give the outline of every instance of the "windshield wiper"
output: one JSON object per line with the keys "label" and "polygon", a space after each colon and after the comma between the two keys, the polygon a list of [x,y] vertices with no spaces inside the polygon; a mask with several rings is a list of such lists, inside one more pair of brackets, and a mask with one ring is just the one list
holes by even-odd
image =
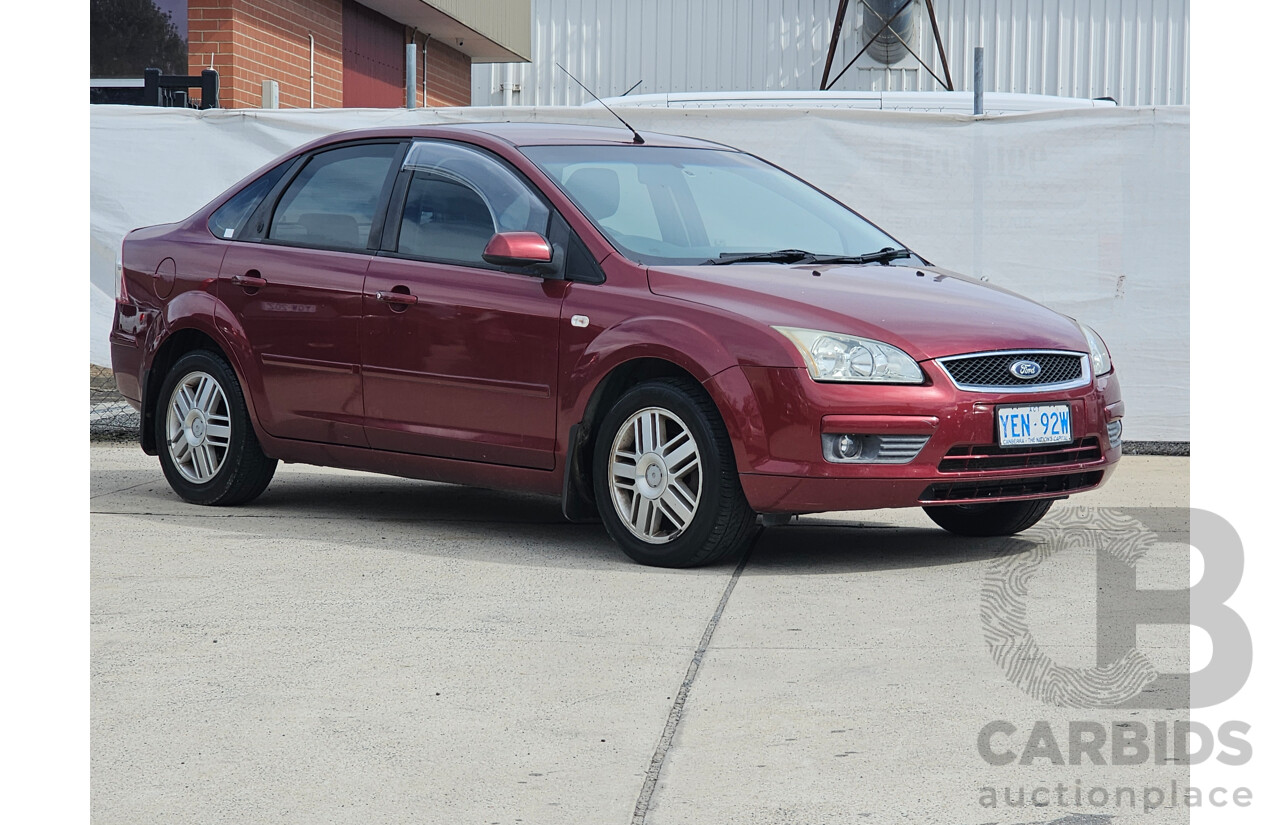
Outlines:
{"label": "windshield wiper", "polygon": [[812,256],[804,262],[808,264],[838,264],[842,263],[853,264],[880,263],[885,264],[893,260],[909,257],[913,254],[909,249],[887,247],[878,251],[855,256]]}
{"label": "windshield wiper", "polygon": [[784,249],[766,252],[734,253],[722,253],[718,258],[709,260],[704,263],[715,265],[721,265],[745,262],[761,262],[794,263],[805,262],[814,257],[813,253],[797,249]]}
{"label": "windshield wiper", "polygon": [[718,265],[759,262],[766,263],[809,264],[848,264],[887,263],[893,260],[909,257],[914,253],[904,248],[887,247],[875,252],[852,256],[830,255],[819,255],[799,249],[787,249],[765,252],[743,253],[722,253],[719,258],[706,261],[707,264]]}

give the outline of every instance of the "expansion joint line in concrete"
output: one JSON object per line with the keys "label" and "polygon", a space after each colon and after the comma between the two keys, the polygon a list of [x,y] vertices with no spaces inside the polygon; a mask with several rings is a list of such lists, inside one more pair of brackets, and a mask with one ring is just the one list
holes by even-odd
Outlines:
{"label": "expansion joint line in concrete", "polygon": [[652,797],[682,716],[684,706],[698,673],[700,666],[731,595],[751,555],[751,548],[747,549],[727,583],[717,606],[704,631],[687,670],[685,677],[672,704],[663,733],[654,752],[633,814],[632,825],[645,825]]}

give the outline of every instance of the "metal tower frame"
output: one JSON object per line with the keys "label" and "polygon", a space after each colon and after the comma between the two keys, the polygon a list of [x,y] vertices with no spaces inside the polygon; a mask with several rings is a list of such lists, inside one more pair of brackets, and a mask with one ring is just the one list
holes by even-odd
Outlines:
{"label": "metal tower frame", "polygon": [[[941,66],[945,79],[941,78],[890,26],[911,4],[915,0],[905,0],[889,18],[885,20],[879,29],[857,53],[833,80],[829,78],[837,46],[850,0],[840,0],[828,49],[820,90],[825,91],[837,82],[870,47],[883,32],[889,30],[929,74],[949,91],[954,91],[954,86],[937,22],[933,0],[923,0],[928,11],[934,42],[941,60]],[[876,14],[863,0],[857,0],[871,13]]]}

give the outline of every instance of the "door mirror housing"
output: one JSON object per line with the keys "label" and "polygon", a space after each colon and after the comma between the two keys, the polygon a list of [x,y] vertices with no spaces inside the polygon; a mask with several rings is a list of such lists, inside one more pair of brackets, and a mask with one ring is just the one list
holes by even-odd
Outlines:
{"label": "door mirror housing", "polygon": [[536,232],[524,231],[498,232],[490,239],[482,253],[483,259],[488,263],[501,266],[526,266],[551,263],[553,259],[552,247],[546,238]]}

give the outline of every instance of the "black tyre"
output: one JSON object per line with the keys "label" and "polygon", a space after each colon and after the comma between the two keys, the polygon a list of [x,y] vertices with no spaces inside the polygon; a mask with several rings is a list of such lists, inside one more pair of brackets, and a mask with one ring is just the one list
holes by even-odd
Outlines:
{"label": "black tyre", "polygon": [[934,522],[948,531],[962,536],[981,537],[1009,536],[1030,528],[1042,519],[1053,504],[1053,499],[1043,500],[1004,502],[985,504],[932,506],[922,508]]}
{"label": "black tyre", "polygon": [[623,395],[604,418],[596,438],[592,473],[595,498],[605,529],[629,557],[644,565],[682,568],[708,564],[744,551],[755,534],[755,517],[741,489],[731,443],[713,402],[695,382],[677,379],[659,379],[640,384]]}
{"label": "black tyre", "polygon": [[155,418],[156,442],[163,471],[172,489],[186,501],[199,504],[228,506],[245,503],[259,496],[271,481],[278,461],[263,454],[250,421],[242,390],[233,370],[222,357],[209,351],[200,350],[188,353],[178,360],[165,378],[158,396]]}

